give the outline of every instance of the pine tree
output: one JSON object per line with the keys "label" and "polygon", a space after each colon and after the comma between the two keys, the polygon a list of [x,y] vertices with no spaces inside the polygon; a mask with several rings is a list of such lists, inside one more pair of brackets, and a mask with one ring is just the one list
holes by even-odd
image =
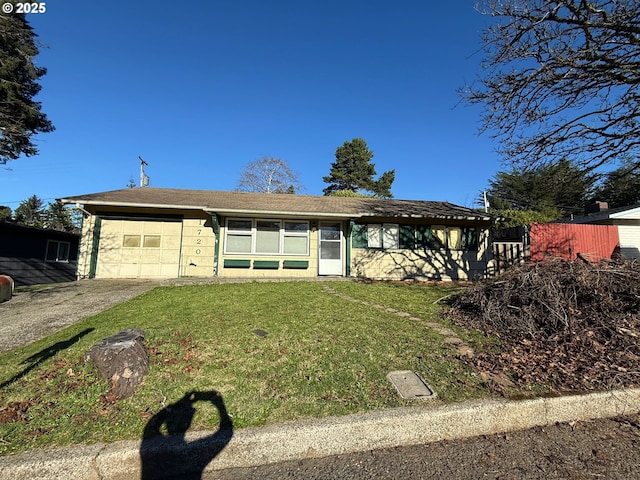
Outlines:
{"label": "pine tree", "polygon": [[630,158],[626,158],[620,167],[606,174],[603,180],[596,189],[594,196],[594,200],[600,200],[608,202],[609,208],[613,208],[636,205],[640,203],[640,168],[637,162]]}
{"label": "pine tree", "polygon": [[35,195],[33,195],[28,199],[20,203],[20,204],[14,213],[14,218],[18,223],[29,226],[42,227],[45,225],[45,213],[43,207],[43,203],[41,199]]}
{"label": "pine tree", "polygon": [[582,213],[591,193],[596,178],[567,160],[563,160],[557,164],[551,164],[525,171],[515,170],[508,172],[498,172],[490,183],[490,187],[487,192],[490,205],[494,210],[533,210],[539,212],[556,210],[560,216],[565,215]]}
{"label": "pine tree", "polygon": [[395,169],[383,173],[378,180],[374,179],[376,173],[375,164],[371,162],[374,155],[363,138],[355,138],[350,142],[345,142],[342,146],[338,147],[335,154],[336,160],[331,166],[330,175],[323,177],[323,182],[330,184],[323,191],[326,196],[342,191],[350,191],[356,193],[370,192],[377,197],[392,198],[391,186],[395,178]]}
{"label": "pine tree", "polygon": [[11,219],[12,215],[12,211],[10,207],[6,206],[0,206],[0,221],[12,220]]}
{"label": "pine tree", "polygon": [[35,41],[36,35],[23,14],[15,14],[8,15],[0,14],[0,81],[0,164],[4,164],[8,161],[18,159],[20,155],[33,156],[39,152],[30,137],[40,132],[51,132],[55,127],[41,111],[41,104],[32,99],[42,88],[36,81],[46,73],[46,69],[34,65],[33,58],[39,53]]}
{"label": "pine tree", "polygon": [[56,230],[68,232],[74,231],[76,227],[73,222],[69,210],[58,199],[54,202],[49,203],[48,209],[45,213],[46,220],[45,223],[46,228]]}

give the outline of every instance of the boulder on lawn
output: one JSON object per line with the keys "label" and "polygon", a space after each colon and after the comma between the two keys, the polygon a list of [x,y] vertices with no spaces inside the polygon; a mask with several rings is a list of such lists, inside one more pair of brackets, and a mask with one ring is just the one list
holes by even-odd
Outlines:
{"label": "boulder on lawn", "polygon": [[105,338],[91,348],[85,356],[85,361],[92,360],[100,371],[104,379],[110,382],[112,395],[121,398],[130,397],[135,391],[136,386],[140,383],[149,370],[149,357],[143,345],[145,332],[139,329],[131,328],[122,331],[112,336]]}

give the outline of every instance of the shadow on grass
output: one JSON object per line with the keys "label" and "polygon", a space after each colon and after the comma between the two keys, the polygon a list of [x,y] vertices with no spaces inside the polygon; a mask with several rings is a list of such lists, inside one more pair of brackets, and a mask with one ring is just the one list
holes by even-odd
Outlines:
{"label": "shadow on grass", "polygon": [[[227,412],[222,396],[216,391],[189,392],[177,402],[166,407],[150,419],[144,430],[140,453],[142,465],[141,480],[162,479],[183,479],[192,480],[201,479],[205,468],[225,447],[230,441],[233,435],[233,423]],[[188,441],[186,435],[195,414],[197,402],[211,402],[219,412],[220,422],[218,430],[211,434]]]}
{"label": "shadow on grass", "polygon": [[66,349],[94,330],[93,328],[88,328],[67,340],[59,342],[45,348],[21,362],[21,365],[28,365],[25,369],[10,379],[0,384],[0,388],[3,388],[21,378],[45,361],[53,357],[58,353]]}

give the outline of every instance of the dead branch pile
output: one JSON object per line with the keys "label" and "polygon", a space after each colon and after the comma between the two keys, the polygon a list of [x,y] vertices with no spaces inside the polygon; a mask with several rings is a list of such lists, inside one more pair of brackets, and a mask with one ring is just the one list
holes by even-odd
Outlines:
{"label": "dead branch pile", "polygon": [[[469,360],[488,378],[506,374],[519,386],[540,384],[549,386],[554,391],[578,391],[640,385],[640,264],[633,262],[605,262],[594,264],[578,261],[550,260],[543,262],[513,268],[497,278],[476,283],[448,301],[454,307],[450,313],[453,321],[464,326],[498,336],[503,344],[500,353],[481,352]],[[500,392],[505,393],[501,385],[494,385]]]}

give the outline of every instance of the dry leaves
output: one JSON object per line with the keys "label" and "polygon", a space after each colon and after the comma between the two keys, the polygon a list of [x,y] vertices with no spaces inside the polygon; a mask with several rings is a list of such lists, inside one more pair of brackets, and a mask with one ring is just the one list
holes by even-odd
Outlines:
{"label": "dry leaves", "polygon": [[[506,374],[518,385],[543,384],[558,392],[604,389],[640,385],[640,264],[631,261],[607,262],[591,264],[579,261],[548,260],[543,262],[512,268],[499,277],[474,284],[448,301],[453,307],[450,314],[455,323],[498,336],[503,344],[500,353],[479,352],[467,360],[482,372],[495,375]],[[495,391],[506,394],[504,386],[497,382],[488,382]]]}

